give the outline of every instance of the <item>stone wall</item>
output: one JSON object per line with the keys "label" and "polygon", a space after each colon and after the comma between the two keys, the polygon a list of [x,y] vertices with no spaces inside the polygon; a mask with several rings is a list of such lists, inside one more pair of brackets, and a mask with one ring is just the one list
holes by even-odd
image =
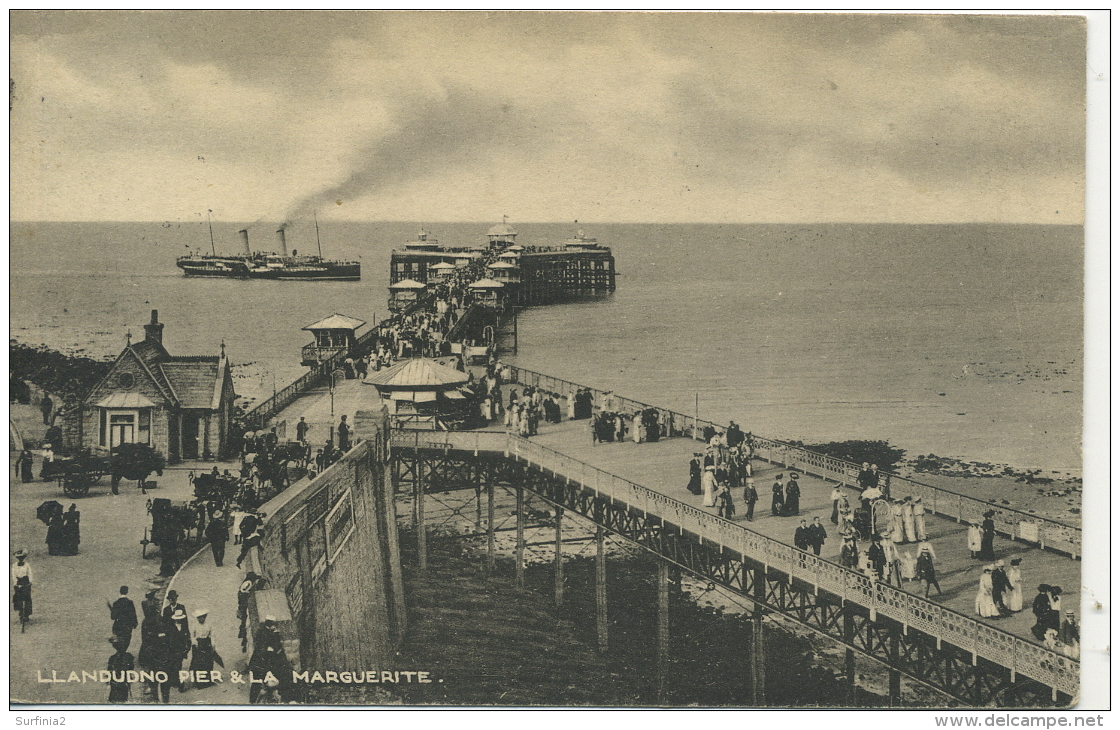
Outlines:
{"label": "stone wall", "polygon": [[348,454],[312,480],[301,480],[262,507],[266,515],[263,540],[255,559],[271,590],[283,591],[289,611],[287,616],[276,615],[291,658],[296,668],[339,669],[389,667],[406,625],[400,560],[388,454],[387,412],[381,411],[377,428],[370,419],[364,419],[361,440]]}

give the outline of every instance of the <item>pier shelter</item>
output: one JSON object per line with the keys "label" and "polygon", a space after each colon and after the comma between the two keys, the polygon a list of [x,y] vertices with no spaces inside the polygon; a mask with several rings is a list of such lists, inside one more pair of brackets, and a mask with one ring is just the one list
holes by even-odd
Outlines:
{"label": "pier shelter", "polygon": [[302,348],[302,365],[313,366],[331,358],[338,353],[347,351],[356,343],[356,330],[364,325],[365,321],[337,313],[301,328],[311,332],[315,342]]}
{"label": "pier shelter", "polygon": [[415,280],[411,279],[405,279],[389,286],[391,294],[388,305],[390,311],[395,312],[402,311],[417,301],[422,291],[426,288],[426,285]]}
{"label": "pier shelter", "polygon": [[504,284],[493,279],[485,278],[468,285],[469,290],[476,303],[486,308],[500,310],[505,306]]}
{"label": "pier shelter", "polygon": [[456,265],[448,262],[440,262],[432,266],[428,269],[431,280],[438,283],[447,281],[456,269]]}
{"label": "pier shelter", "polygon": [[489,247],[492,249],[505,248],[515,244],[516,237],[518,233],[513,227],[508,224],[508,216],[503,216],[503,222],[492,227],[488,232]]}
{"label": "pier shelter", "polygon": [[468,373],[448,367],[426,358],[413,358],[398,363],[392,367],[371,374],[363,383],[376,387],[386,406],[394,426],[398,428],[437,430],[445,428],[444,420],[457,417],[467,405],[467,397],[458,389],[470,380]]}
{"label": "pier shelter", "polygon": [[173,463],[183,460],[223,458],[228,455],[229,432],[235,397],[230,367],[223,344],[219,356],[171,356],[163,346],[162,335],[164,325],[158,322],[158,310],[152,310],[150,323],[144,326],[145,336],[141,342],[127,344],[106,375],[64,418],[64,448],[74,451],[87,448],[96,453],[107,454],[122,443],[142,443],[151,445]]}

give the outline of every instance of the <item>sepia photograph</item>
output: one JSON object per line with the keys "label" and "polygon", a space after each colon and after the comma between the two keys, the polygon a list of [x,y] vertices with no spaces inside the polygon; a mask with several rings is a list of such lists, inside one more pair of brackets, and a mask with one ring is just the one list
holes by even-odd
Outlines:
{"label": "sepia photograph", "polygon": [[[1107,709],[1107,688],[1084,704],[1081,659],[1107,684],[1108,563],[1106,442],[1082,429],[1107,399],[1107,384],[1085,377],[1108,334],[1086,321],[1087,292],[1108,273],[1087,251],[1087,87],[1094,79],[1086,14],[468,11],[146,11],[10,10],[9,397],[9,709],[94,708],[610,708]],[[1097,532],[1083,541],[1083,517],[1095,511]]]}

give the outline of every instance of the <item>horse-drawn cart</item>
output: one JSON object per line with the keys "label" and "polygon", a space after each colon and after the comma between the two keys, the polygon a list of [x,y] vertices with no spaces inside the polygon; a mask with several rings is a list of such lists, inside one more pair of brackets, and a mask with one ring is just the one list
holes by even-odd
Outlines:
{"label": "horse-drawn cart", "polygon": [[87,453],[83,453],[71,458],[55,458],[49,473],[57,481],[64,495],[72,498],[85,496],[89,491],[90,487],[98,482],[104,475],[112,472],[110,457]]}

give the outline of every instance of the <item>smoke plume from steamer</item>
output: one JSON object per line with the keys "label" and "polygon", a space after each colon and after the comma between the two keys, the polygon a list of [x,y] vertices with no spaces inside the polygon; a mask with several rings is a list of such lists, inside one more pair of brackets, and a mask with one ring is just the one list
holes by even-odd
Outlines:
{"label": "smoke plume from steamer", "polygon": [[522,144],[528,140],[531,122],[503,100],[482,95],[473,89],[456,87],[450,89],[442,99],[430,100],[402,109],[394,120],[397,131],[371,140],[354,154],[349,174],[343,181],[300,199],[290,207],[285,215],[286,220],[303,217],[332,204],[349,201],[379,189],[383,189],[445,169],[470,164],[479,166],[488,164],[486,157],[503,146]]}

